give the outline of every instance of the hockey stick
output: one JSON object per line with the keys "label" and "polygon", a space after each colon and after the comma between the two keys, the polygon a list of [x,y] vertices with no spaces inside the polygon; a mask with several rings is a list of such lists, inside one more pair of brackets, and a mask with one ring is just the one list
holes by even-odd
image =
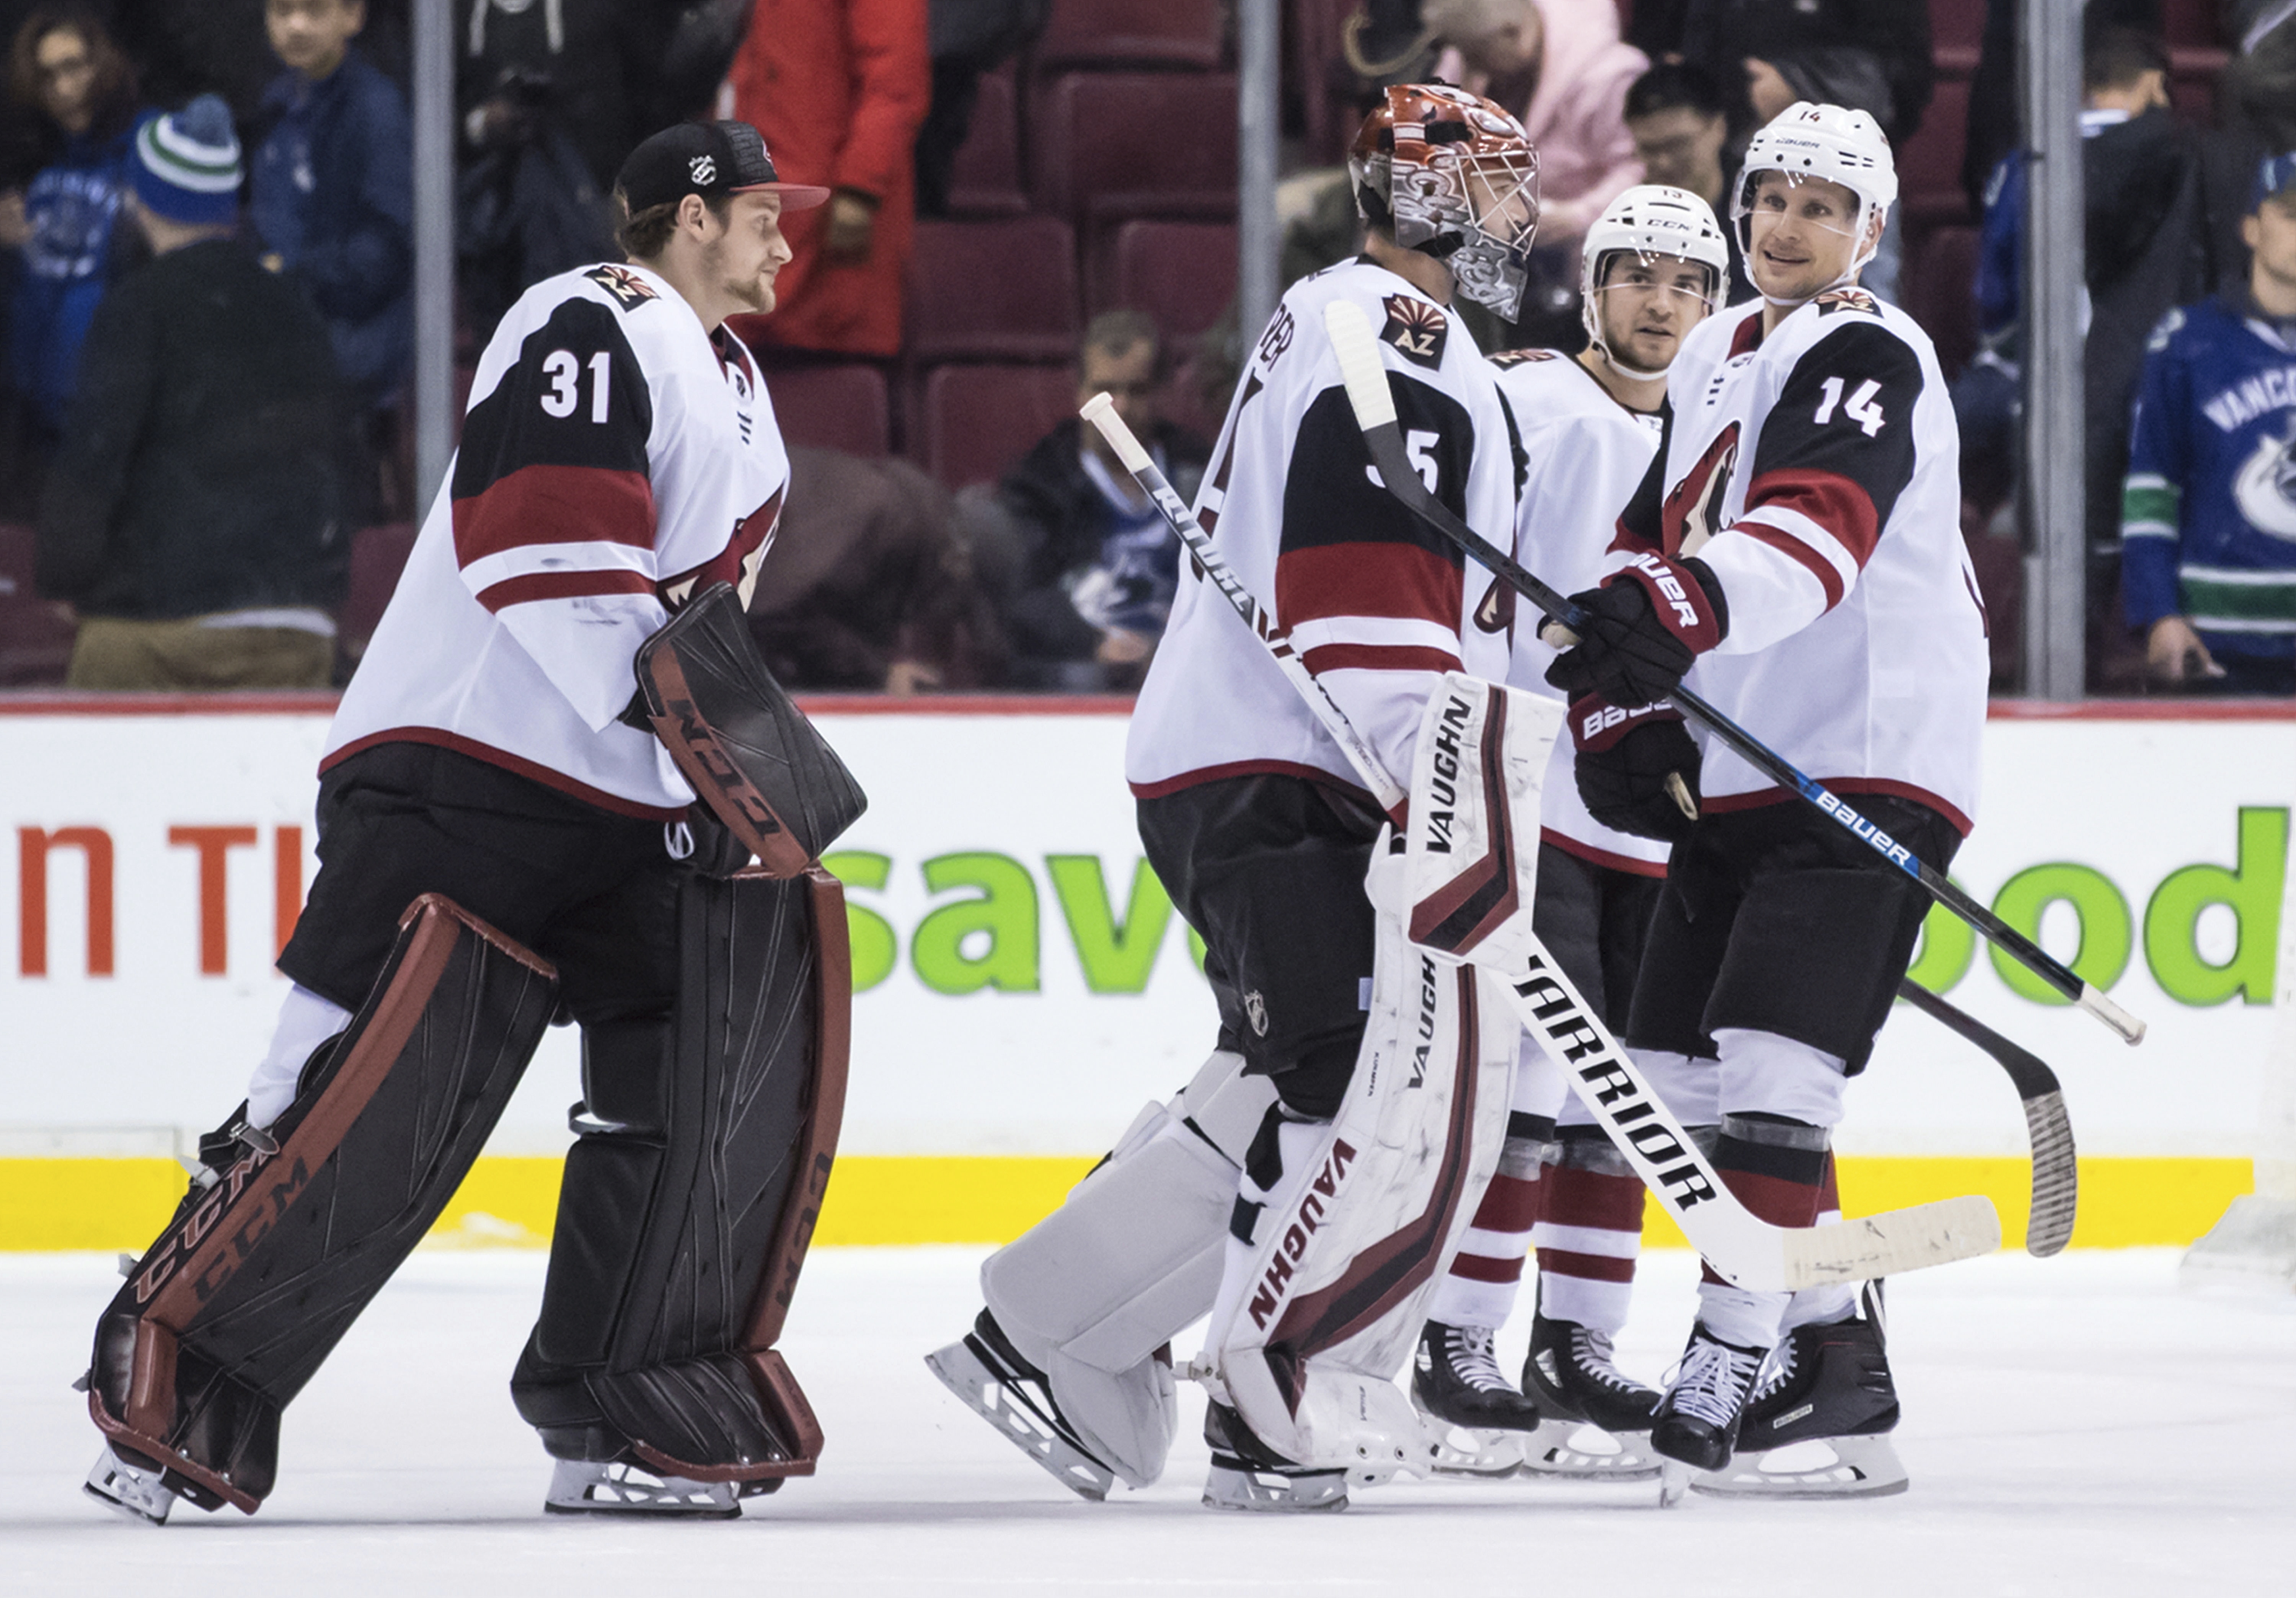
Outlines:
{"label": "hockey stick", "polygon": [[[1680,709],[1709,728],[1744,760],[1832,818],[1890,864],[1915,879],[1931,895],[2066,998],[2094,1015],[2132,1045],[2143,1040],[2145,1024],[2056,960],[1857,811],[1687,688],[1677,688],[1670,700]],[[1325,322],[1352,407],[1384,487],[1391,496],[1566,628],[1582,629],[1586,619],[1575,605],[1473,530],[1428,490],[1411,464],[1374,336],[1360,307],[1341,299],[1326,307]]]}
{"label": "hockey stick", "polygon": [[[1521,1020],[1568,1069],[1572,1088],[1691,1242],[1721,1275],[1751,1291],[1778,1291],[1886,1275],[1993,1251],[2000,1243],[1999,1222],[1988,1200],[1971,1196],[1924,1204],[1824,1227],[1781,1228],[1755,1217],[1729,1190],[1605,1027],[1534,937],[1526,968],[1505,977]],[[1236,613],[1267,648],[1390,815],[1400,812],[1407,796],[1371,749],[1234,575],[1194,517],[1103,393],[1086,402],[1080,414],[1097,428]]]}
{"label": "hockey stick", "polygon": [[2007,1072],[2020,1094],[2028,1123],[2032,1187],[2026,1250],[2037,1258],[2051,1257],[2064,1249],[2074,1228],[2078,1201],[2077,1154],[2072,1129],[2057,1077],[2043,1061],[1948,1003],[1942,997],[1908,979],[1899,984],[1898,996],[1989,1055]]}

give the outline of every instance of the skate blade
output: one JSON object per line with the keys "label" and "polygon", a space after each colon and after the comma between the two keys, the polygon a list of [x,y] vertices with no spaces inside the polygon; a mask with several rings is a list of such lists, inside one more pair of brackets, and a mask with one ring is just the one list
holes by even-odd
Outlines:
{"label": "skate blade", "polygon": [[1524,1463],[1526,1433],[1455,1425],[1423,1412],[1420,1412],[1421,1431],[1419,1451],[1426,1471],[1439,1477],[1496,1479],[1513,1475]]}
{"label": "skate blade", "polygon": [[544,1509],[548,1513],[723,1519],[738,1518],[742,1483],[705,1483],[683,1478],[659,1476],[636,1466],[556,1460]]}
{"label": "skate blade", "polygon": [[1779,1499],[1857,1498],[1890,1496],[1909,1490],[1909,1478],[1886,1434],[1808,1440],[1737,1458],[1721,1471],[1698,1473],[1690,1483],[1696,1491],[1709,1496]]}
{"label": "skate blade", "polygon": [[1037,1405],[1021,1384],[1005,1381],[970,1336],[925,1356],[925,1362],[939,1380],[955,1396],[1063,1486],[1090,1502],[1103,1502],[1117,1479],[1112,1471],[1075,1444],[1054,1419]]}
{"label": "skate blade", "polygon": [[130,1465],[107,1447],[95,1462],[83,1485],[84,1493],[106,1507],[139,1525],[158,1526],[165,1522],[177,1496],[162,1485],[158,1474]]}
{"label": "skate blade", "polygon": [[1609,1433],[1587,1422],[1558,1420],[1544,1422],[1522,1445],[1521,1472],[1525,1478],[1554,1480],[1644,1481],[1660,1475],[1661,1459],[1647,1447],[1647,1432],[1637,1444],[1633,1436]]}
{"label": "skate blade", "polygon": [[1672,1508],[1682,1503],[1691,1484],[1692,1474],[1691,1468],[1669,1458],[1661,1461],[1659,1475],[1659,1490],[1658,1504],[1660,1508]]}
{"label": "skate blade", "polygon": [[1259,1469],[1226,1455],[1214,1455],[1201,1500],[1205,1507],[1220,1510],[1275,1513],[1329,1512],[1345,1510],[1349,1504],[1349,1471],[1338,1470],[1283,1472]]}

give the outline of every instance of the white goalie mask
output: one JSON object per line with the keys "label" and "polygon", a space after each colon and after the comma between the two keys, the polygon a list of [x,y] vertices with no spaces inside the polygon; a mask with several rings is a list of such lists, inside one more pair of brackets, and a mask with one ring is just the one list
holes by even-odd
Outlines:
{"label": "white goalie mask", "polygon": [[1368,223],[1390,230],[1398,245],[1423,251],[1448,266],[1458,293],[1512,323],[1526,289],[1529,255],[1538,217],[1537,153],[1518,120],[1493,102],[1447,84],[1395,85],[1363,124],[1350,150],[1349,174],[1359,209]]}
{"label": "white goalie mask", "polygon": [[1886,135],[1868,112],[1830,104],[1798,102],[1758,132],[1750,143],[1733,201],[1732,217],[1742,249],[1751,254],[1749,221],[1761,177],[1775,171],[1793,181],[1823,180],[1841,184],[1857,195],[1859,204],[1854,225],[1845,232],[1857,243],[1848,268],[1825,289],[1849,282],[1872,259],[1879,241],[1878,228],[1869,242],[1867,230],[1893,206],[1899,193],[1892,151]]}
{"label": "white goalie mask", "polygon": [[1644,184],[1621,192],[1589,229],[1582,247],[1581,317],[1592,347],[1616,370],[1632,379],[1645,381],[1663,375],[1663,370],[1645,371],[1627,365],[1609,347],[1602,322],[1600,299],[1613,256],[1629,252],[1649,266],[1669,258],[1688,261],[1706,268],[1706,290],[1701,299],[1700,319],[1718,307],[1726,295],[1728,269],[1728,248],[1710,206],[1686,189]]}

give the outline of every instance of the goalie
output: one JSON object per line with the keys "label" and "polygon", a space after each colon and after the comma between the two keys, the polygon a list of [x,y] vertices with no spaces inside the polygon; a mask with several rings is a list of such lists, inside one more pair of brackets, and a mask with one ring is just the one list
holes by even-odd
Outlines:
{"label": "goalie", "polygon": [[619,180],[629,258],[538,283],[507,314],[480,362],[458,455],[325,745],[318,804],[320,871],[279,966],[294,982],[242,1108],[205,1140],[192,1192],[99,1323],[88,1385],[92,1415],[108,1440],[88,1490],[153,1522],[179,1498],[253,1512],[274,1487],[281,1414],[452,1196],[553,1019],[581,1026],[582,1082],[540,1313],[512,1379],[514,1400],[557,1463],[545,1504],[553,1512],[737,1514],[740,1499],[812,1471],[820,1430],[774,1345],[811,1230],[838,1135],[849,986],[840,896],[812,861],[860,808],[859,791],[758,666],[740,611],[779,516],[789,466],[756,366],[723,318],[773,307],[783,209],[820,203],[827,190],[781,183],[754,128],[727,121],[668,128],[633,152]]}

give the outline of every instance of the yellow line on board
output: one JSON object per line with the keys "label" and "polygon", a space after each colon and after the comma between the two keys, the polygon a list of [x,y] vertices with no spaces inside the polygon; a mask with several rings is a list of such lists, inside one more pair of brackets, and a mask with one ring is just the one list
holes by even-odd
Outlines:
{"label": "yellow line on board", "polygon": [[[839,1159],[815,1241],[827,1247],[1006,1242],[1049,1210],[1095,1163],[1091,1158],[852,1156]],[[0,1158],[0,1250],[142,1250],[157,1235],[185,1189],[184,1171],[171,1160],[152,1159]],[[2073,1247],[2188,1245],[2215,1224],[2233,1198],[2252,1190],[2251,1162],[2229,1159],[2099,1158],[2080,1160],[2080,1211]],[[2005,1247],[2022,1246],[2030,1170],[2021,1158],[1842,1157],[1839,1179],[1849,1214],[1864,1214],[1968,1192],[1990,1196],[2002,1215]],[[480,1160],[427,1241],[432,1247],[543,1247],[552,1232],[562,1161],[556,1158],[486,1157]],[[1653,1207],[1647,1213],[1645,1241],[1652,1247],[1686,1247],[1677,1229]]]}

